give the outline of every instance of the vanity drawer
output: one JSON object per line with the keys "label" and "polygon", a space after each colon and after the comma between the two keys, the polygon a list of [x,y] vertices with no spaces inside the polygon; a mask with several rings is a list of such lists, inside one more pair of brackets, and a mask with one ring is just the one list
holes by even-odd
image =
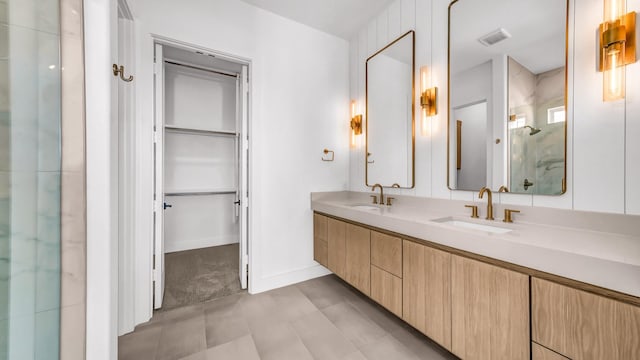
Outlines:
{"label": "vanity drawer", "polygon": [[399,317],[402,317],[402,279],[373,265],[371,267],[371,298],[390,311]]}
{"label": "vanity drawer", "polygon": [[374,231],[371,231],[371,264],[397,277],[402,278],[402,241],[400,238],[394,237]]}
{"label": "vanity drawer", "polygon": [[640,359],[640,308],[604,297],[558,284],[550,281],[532,278],[532,340],[552,350],[572,359]]}

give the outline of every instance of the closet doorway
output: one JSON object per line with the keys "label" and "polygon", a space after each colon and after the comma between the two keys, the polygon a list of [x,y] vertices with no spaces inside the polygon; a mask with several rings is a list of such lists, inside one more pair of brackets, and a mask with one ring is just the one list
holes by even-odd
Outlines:
{"label": "closet doorway", "polygon": [[235,293],[247,288],[248,276],[248,152],[248,64],[236,61],[222,55],[196,49],[163,43],[156,43],[154,75],[154,118],[155,195],[154,200],[154,309],[167,309],[206,301]]}

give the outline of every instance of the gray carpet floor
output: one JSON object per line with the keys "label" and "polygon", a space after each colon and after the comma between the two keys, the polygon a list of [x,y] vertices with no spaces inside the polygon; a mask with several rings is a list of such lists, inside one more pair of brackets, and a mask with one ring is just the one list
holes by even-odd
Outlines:
{"label": "gray carpet floor", "polygon": [[226,245],[171,253],[165,255],[165,292],[161,311],[165,311],[173,308],[196,304],[241,292],[239,277],[239,244]]}

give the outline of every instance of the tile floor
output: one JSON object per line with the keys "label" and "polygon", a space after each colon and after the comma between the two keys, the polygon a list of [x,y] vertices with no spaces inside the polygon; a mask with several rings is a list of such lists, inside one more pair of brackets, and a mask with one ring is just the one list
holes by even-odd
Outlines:
{"label": "tile floor", "polygon": [[352,360],[454,359],[456,358],[332,274],[294,285],[255,295],[240,293],[200,304],[180,308],[155,314],[150,322],[137,327],[135,332],[119,337],[119,360],[153,360],[223,360],[227,359],[240,360],[250,359],[277,360],[333,359]]}

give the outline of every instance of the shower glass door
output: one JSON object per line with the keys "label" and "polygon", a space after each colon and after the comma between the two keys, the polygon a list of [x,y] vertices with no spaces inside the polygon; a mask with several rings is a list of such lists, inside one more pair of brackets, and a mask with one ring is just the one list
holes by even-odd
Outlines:
{"label": "shower glass door", "polygon": [[60,297],[60,188],[61,162],[60,113],[61,104],[60,61],[59,0],[0,0],[0,359],[59,359]]}

